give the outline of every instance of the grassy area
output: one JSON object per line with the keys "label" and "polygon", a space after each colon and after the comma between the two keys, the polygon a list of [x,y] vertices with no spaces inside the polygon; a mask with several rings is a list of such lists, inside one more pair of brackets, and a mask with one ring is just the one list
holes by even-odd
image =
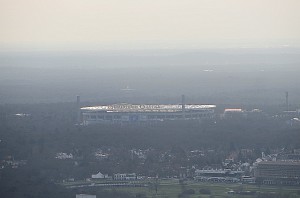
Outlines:
{"label": "grassy area", "polygon": [[[155,180],[143,181],[140,182],[148,185],[148,187],[116,187],[118,188],[106,187],[104,189],[111,190],[124,191],[129,192],[133,194],[143,194],[150,198],[152,197],[161,198],[175,198],[179,197],[178,195],[187,190],[193,189],[195,193],[184,197],[195,198],[219,198],[223,197],[225,198],[229,197],[238,198],[252,198],[257,197],[258,193],[272,193],[276,198],[276,193],[279,193],[284,196],[279,197],[296,198],[300,198],[300,194],[298,194],[300,187],[290,187],[286,186],[282,187],[276,186],[262,186],[241,184],[213,183],[206,183],[190,181],[186,181],[183,183],[179,183],[179,180],[159,180],[157,187],[157,193],[155,187]],[[120,183],[120,181],[112,181],[99,180],[90,182],[82,181],[63,183],[64,186],[71,186],[75,185],[95,183],[95,184],[106,183]],[[244,192],[248,191],[257,193],[253,195],[228,194],[229,191],[233,191],[237,192],[241,191]],[[210,193],[204,194],[199,192],[200,189],[205,189]],[[105,187],[100,187],[103,189]]]}
{"label": "grassy area", "polygon": [[[233,195],[226,193],[231,190],[238,191],[253,191],[259,193],[273,193],[275,198],[275,193],[282,193],[283,197],[296,198],[300,198],[300,195],[296,193],[300,190],[299,187],[289,187],[267,186],[263,186],[259,187],[254,185],[236,184],[232,184],[200,183],[186,183],[183,185],[178,183],[172,182],[160,182],[157,193],[154,188],[149,187],[137,188],[118,188],[117,190],[130,192],[134,194],[140,193],[144,194],[148,197],[167,198],[176,198],[181,193],[185,190],[192,189],[195,191],[195,194],[186,197],[193,198],[208,198],[215,197],[213,198],[229,197],[240,198],[238,197],[245,198],[252,198],[258,195],[245,195],[233,194]],[[208,189],[210,192],[210,194],[202,194],[198,191],[201,189]]]}

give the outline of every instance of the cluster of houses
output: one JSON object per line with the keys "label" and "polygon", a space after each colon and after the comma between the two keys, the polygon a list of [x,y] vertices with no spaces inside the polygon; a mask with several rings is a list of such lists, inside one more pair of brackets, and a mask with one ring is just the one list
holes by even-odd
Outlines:
{"label": "cluster of houses", "polygon": [[[216,169],[208,168],[195,171],[195,180],[205,182],[236,182],[253,184],[254,183],[260,184],[275,185],[300,185],[300,149],[295,149],[292,154],[290,153],[281,153],[271,154],[267,155],[262,152],[261,158],[256,159],[254,163],[251,166],[249,163],[237,164],[237,170],[227,169]],[[235,163],[231,160],[226,160],[223,162],[223,166]]]}
{"label": "cluster of houses", "polygon": [[8,156],[7,159],[1,161],[0,164],[0,169],[9,168],[17,169],[18,168],[27,164],[27,160],[15,160],[12,156]]}
{"label": "cluster of houses", "polygon": [[[220,164],[215,166],[195,167],[196,166],[188,167],[181,167],[177,175],[166,176],[166,178],[193,179],[200,182],[246,183],[251,184],[255,183],[270,184],[300,185],[300,149],[296,149],[288,152],[273,151],[277,154],[269,154],[267,155],[262,152],[261,157],[255,160],[253,164],[248,162],[242,163],[238,160],[238,155],[241,155],[245,157],[253,155],[253,149],[243,149],[238,152],[233,152]],[[143,180],[149,177],[141,176],[136,173],[117,173],[110,175],[99,172],[94,174],[92,174],[88,181],[101,180],[130,181]],[[194,150],[189,152],[187,156],[188,158],[199,157],[203,157],[215,153],[214,149],[205,151],[199,150]],[[131,155],[145,161],[148,150],[131,149],[130,151]],[[98,150],[95,154],[95,158],[105,159],[112,154]],[[72,158],[72,154],[58,153],[56,158],[61,159],[68,159]],[[163,154],[170,156],[169,152]]]}

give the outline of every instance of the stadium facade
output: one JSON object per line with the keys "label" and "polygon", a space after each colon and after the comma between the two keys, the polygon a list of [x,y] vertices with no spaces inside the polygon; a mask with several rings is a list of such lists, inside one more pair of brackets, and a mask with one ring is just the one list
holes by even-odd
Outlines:
{"label": "stadium facade", "polygon": [[117,104],[101,106],[81,107],[80,109],[82,116],[83,124],[86,125],[101,123],[120,123],[151,122],[171,120],[194,120],[209,119],[214,117],[214,111],[216,107],[215,105],[200,105],[196,104],[190,105],[185,105],[184,103],[180,105],[144,104],[129,104],[124,103],[120,104]]}

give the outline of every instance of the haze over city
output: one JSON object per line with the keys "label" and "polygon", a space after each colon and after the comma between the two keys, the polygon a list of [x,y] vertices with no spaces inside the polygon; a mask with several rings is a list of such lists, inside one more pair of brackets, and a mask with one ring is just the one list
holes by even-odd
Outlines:
{"label": "haze over city", "polygon": [[0,5],[0,50],[7,50],[85,50],[124,49],[156,49],[160,48],[167,49],[186,49],[240,47],[279,47],[284,46],[299,47],[300,36],[299,12],[300,2],[296,0],[255,0],[251,1],[229,0],[222,1],[214,0],[191,0],[187,1],[167,0],[158,1],[140,0],[127,0],[121,1],[115,0],[107,1],[91,0],[87,1],[79,0],[66,0],[60,1],[46,0],[42,1],[32,0],[23,1],[17,0],[1,0]]}
{"label": "haze over city", "polygon": [[172,198],[227,198],[231,197],[252,198],[300,198],[300,193],[300,30],[300,0],[163,0],[157,1],[139,0],[0,0],[0,197],[19,198]]}

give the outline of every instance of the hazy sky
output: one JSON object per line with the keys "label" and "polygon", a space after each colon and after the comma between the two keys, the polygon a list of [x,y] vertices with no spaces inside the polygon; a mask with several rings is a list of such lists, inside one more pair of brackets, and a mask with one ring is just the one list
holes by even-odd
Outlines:
{"label": "hazy sky", "polygon": [[5,50],[18,49],[58,49],[62,50],[69,49],[119,49],[126,48],[130,49],[137,48],[191,48],[245,46],[256,46],[261,47],[277,45],[286,45],[299,46],[300,36],[300,0],[167,0],[0,0],[0,49]]}

